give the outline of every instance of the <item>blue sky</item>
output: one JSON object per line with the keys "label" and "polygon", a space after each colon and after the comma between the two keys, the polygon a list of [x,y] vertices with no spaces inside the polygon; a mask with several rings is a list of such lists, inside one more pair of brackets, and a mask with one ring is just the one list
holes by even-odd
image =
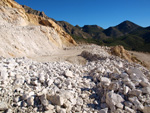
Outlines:
{"label": "blue sky", "polygon": [[104,28],[107,28],[111,26],[114,26],[126,20],[132,21],[133,22],[141,26],[145,27],[150,26],[150,0],[42,0],[14,0],[23,5],[26,5],[32,8],[40,11],[44,11],[46,15],[56,20],[61,21],[63,20],[68,22],[73,25],[78,25],[82,27],[84,25],[98,25]]}

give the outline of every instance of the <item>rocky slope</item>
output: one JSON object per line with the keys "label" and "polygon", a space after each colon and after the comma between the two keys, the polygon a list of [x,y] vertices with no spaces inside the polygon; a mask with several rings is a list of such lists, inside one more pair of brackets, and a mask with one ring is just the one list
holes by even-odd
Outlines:
{"label": "rocky slope", "polygon": [[25,10],[26,13],[32,14],[43,17],[47,19],[52,19],[50,18],[46,15],[45,14],[42,10],[42,12],[40,11],[34,10],[31,8],[25,5],[22,5],[22,6]]}
{"label": "rocky slope", "polygon": [[25,11],[23,7],[12,0],[1,0],[0,3],[0,52],[1,56],[11,57],[20,56],[26,56],[43,55],[47,55],[56,50],[57,49],[65,47],[65,46],[76,45],[76,43],[72,38],[71,36],[66,33],[63,29],[52,20],[50,19],[46,19],[42,17],[36,15],[30,14],[25,13]]}
{"label": "rocky slope", "polygon": [[88,33],[82,31],[80,27],[75,27],[67,22],[63,21],[57,21],[55,20],[56,23],[60,26],[68,33],[72,36],[74,37],[72,38],[76,38],[74,39],[79,38],[81,37],[85,39],[92,38]]}
{"label": "rocky slope", "polygon": [[111,55],[107,53],[108,48],[92,45],[87,46],[83,46],[78,49],[89,48],[89,51],[83,51],[80,55],[89,61],[87,61],[86,65],[80,65],[72,64],[68,62],[55,62],[39,63],[35,61],[30,60],[26,58],[5,58],[1,57],[0,62],[0,111],[8,113],[14,112],[17,113],[29,113],[27,112],[39,113],[43,112],[48,113],[73,113],[77,112],[82,113],[149,113],[150,107],[150,72],[145,68],[140,65],[134,63],[130,63],[127,61]]}
{"label": "rocky slope", "polygon": [[[95,39],[101,40],[109,38],[117,38],[121,36],[123,36],[129,34],[134,31],[138,30],[142,30],[142,27],[141,27],[137,25],[132,22],[128,21],[125,21],[121,23],[120,24],[113,27],[110,27],[106,29],[104,29],[96,25],[86,25],[82,27],[77,26],[73,26],[70,24],[66,22],[62,21],[56,21],[56,23],[57,23],[68,33],[72,35],[74,35],[74,37],[78,37],[86,39],[90,38]],[[74,31],[75,32],[70,32],[70,31]],[[76,32],[76,34],[73,33]],[[85,34],[87,35],[84,35]]]}

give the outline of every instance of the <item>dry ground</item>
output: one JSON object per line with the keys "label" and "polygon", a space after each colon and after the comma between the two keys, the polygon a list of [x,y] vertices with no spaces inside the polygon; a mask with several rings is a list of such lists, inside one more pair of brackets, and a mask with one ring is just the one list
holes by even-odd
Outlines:
{"label": "dry ground", "polygon": [[138,59],[146,64],[148,69],[150,70],[150,53],[137,52],[133,51],[129,51],[129,53],[136,57],[138,58],[136,59]]}
{"label": "dry ground", "polygon": [[80,55],[82,51],[86,50],[88,49],[80,46],[76,47],[72,47],[66,48],[62,50],[59,50],[54,52],[50,55],[46,56],[42,56],[32,57],[30,58],[39,62],[45,62],[60,61],[68,61],[74,64],[80,64],[82,65],[86,63],[86,60],[82,57]]}
{"label": "dry ground", "polygon": [[[53,52],[53,54],[46,56],[31,57],[31,59],[35,60],[39,62],[45,62],[60,61],[68,61],[74,64],[80,64],[82,65],[86,63],[86,60],[82,57],[80,56],[81,52],[85,50],[90,50],[94,48],[90,48],[88,45],[88,47],[85,45],[82,46],[72,47],[66,48],[62,50],[60,50]],[[146,53],[131,51],[129,51],[129,53],[136,57],[138,58],[136,59],[138,59],[146,64],[149,70],[150,70],[150,53]]]}

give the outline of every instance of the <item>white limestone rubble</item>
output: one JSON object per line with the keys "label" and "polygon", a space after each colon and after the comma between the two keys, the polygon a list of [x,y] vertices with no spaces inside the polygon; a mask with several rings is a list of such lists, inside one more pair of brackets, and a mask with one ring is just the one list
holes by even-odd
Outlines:
{"label": "white limestone rubble", "polygon": [[[78,65],[72,64],[68,62],[53,62],[39,63],[26,58],[7,58],[1,57],[0,60],[0,111],[8,113],[14,112],[23,113],[35,112],[38,113],[44,112],[47,113],[73,113],[77,112],[82,113],[135,113],[148,113],[150,109],[150,89],[148,76],[150,76],[150,72],[145,68],[140,65],[134,63],[130,63],[124,60],[114,56],[109,55],[102,47],[98,48],[99,53],[85,52],[81,54],[86,58],[83,54],[89,55],[91,56],[86,59],[90,60],[84,65]],[[90,59],[95,56],[94,60]],[[94,48],[93,51],[97,51]]]}

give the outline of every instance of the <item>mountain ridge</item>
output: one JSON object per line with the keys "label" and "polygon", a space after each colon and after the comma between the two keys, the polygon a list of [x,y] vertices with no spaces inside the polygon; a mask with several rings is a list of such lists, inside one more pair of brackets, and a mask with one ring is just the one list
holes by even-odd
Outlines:
{"label": "mountain ridge", "polygon": [[[69,23],[65,21],[58,21],[54,20],[54,19],[52,20],[56,22],[55,23],[62,27],[62,29],[70,35],[79,43],[94,43],[100,45],[114,46],[115,45],[123,45],[126,49],[139,51],[150,52],[149,48],[150,38],[150,26],[146,27],[142,27],[139,25],[132,22],[128,20],[126,20],[115,26],[112,26],[106,29],[104,29],[101,27],[97,25],[85,25],[82,27],[81,27],[78,25],[74,26]],[[30,8],[28,8],[27,7],[26,12],[38,12]],[[138,41],[139,45],[138,49],[137,46],[135,49],[134,44],[135,44],[134,41]],[[41,15],[39,12],[35,14],[40,16]],[[50,18],[48,17],[46,16],[46,18]],[[142,44],[140,44],[141,43],[142,40]]]}

